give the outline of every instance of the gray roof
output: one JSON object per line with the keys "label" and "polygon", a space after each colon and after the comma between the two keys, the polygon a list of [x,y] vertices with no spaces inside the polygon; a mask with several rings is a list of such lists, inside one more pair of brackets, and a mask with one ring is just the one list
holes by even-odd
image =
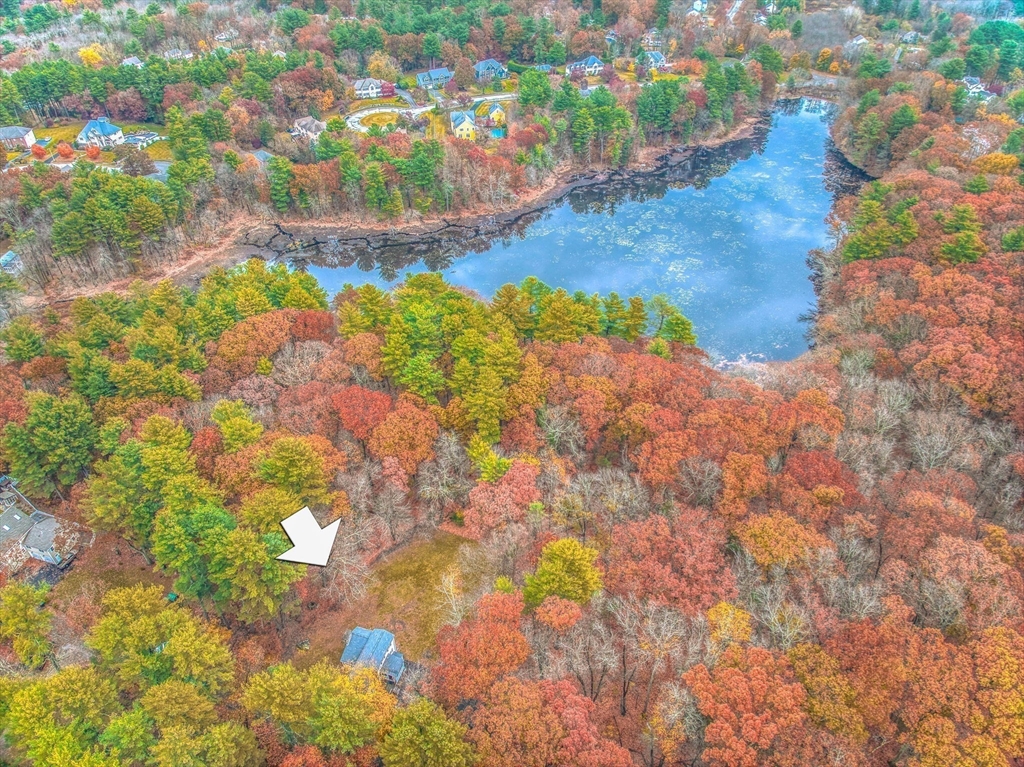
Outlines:
{"label": "gray roof", "polygon": [[53,547],[55,535],[58,529],[58,523],[55,517],[36,511],[32,516],[35,522],[22,542],[25,547],[42,551],[47,551]]}
{"label": "gray roof", "polygon": [[296,127],[308,133],[315,134],[319,134],[326,130],[326,123],[310,116],[298,119],[294,122]]}
{"label": "gray roof", "polygon": [[382,86],[383,81],[372,78],[364,78],[355,81],[353,87],[356,91],[374,87],[378,88]]}
{"label": "gray roof", "polygon": [[33,513],[16,504],[12,507],[5,510],[0,516],[0,543],[12,539],[19,540],[31,529],[35,522]]}
{"label": "gray roof", "polygon": [[6,127],[0,128],[0,139],[21,139],[30,133],[33,129],[21,126],[10,126]]}
{"label": "gray roof", "polygon": [[502,72],[506,69],[503,65],[493,58],[488,59],[477,62],[474,66],[475,73],[478,77],[485,74],[494,74]]}
{"label": "gray roof", "polygon": [[358,626],[351,631],[340,662],[356,665],[369,666],[378,671],[388,656],[394,641],[394,635],[383,629],[369,630]]}

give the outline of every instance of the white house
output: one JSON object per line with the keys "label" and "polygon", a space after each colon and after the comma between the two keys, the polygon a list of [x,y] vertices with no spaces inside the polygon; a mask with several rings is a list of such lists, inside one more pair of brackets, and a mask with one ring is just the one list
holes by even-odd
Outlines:
{"label": "white house", "polygon": [[663,71],[669,69],[669,64],[663,54],[659,51],[647,51],[639,57],[641,64],[649,70]]}
{"label": "white house", "polygon": [[121,66],[131,66],[140,69],[144,68],[144,62],[136,56],[131,56],[122,60]]}
{"label": "white house", "polygon": [[121,128],[109,122],[107,117],[101,117],[90,121],[83,127],[76,140],[76,145],[80,148],[84,148],[90,145],[94,145],[103,148],[109,148],[124,143],[125,139]]}
{"label": "white house", "polygon": [[297,119],[294,124],[294,133],[314,141],[326,130],[326,123],[310,116]]}
{"label": "white house", "polygon": [[591,55],[584,59],[574,62],[567,67],[567,73],[581,72],[587,76],[596,76],[600,74],[604,67],[604,62],[593,55]]}
{"label": "white house", "polygon": [[30,148],[36,141],[33,130],[29,128],[21,126],[0,127],[0,145],[10,150],[21,150]]}
{"label": "white house", "polygon": [[371,99],[380,98],[382,94],[382,81],[372,78],[365,78],[356,81],[353,85],[356,97],[360,99]]}
{"label": "white house", "polygon": [[187,49],[179,49],[175,48],[167,51],[163,54],[164,58],[169,61],[176,61],[191,60],[193,57],[193,53]]}

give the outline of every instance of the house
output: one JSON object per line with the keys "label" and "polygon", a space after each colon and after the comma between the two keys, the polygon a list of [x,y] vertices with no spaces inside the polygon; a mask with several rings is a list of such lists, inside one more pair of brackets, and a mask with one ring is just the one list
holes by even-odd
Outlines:
{"label": "house", "polygon": [[251,152],[251,155],[261,167],[265,167],[274,156],[274,155],[262,149]]}
{"label": "house", "polygon": [[18,276],[24,267],[23,263],[19,255],[12,250],[9,250],[0,257],[0,270],[13,276]]}
{"label": "house", "polygon": [[382,97],[384,82],[373,78],[365,78],[354,81],[354,88],[356,97],[360,99],[373,99]]}
{"label": "house", "polygon": [[396,648],[393,634],[383,629],[369,630],[358,626],[349,633],[345,649],[341,657],[341,663],[356,666],[371,668],[383,677],[385,682],[391,685],[397,685],[405,669],[405,658]]}
{"label": "house", "polygon": [[281,59],[285,59],[287,57],[286,53],[282,50],[277,49],[272,54],[273,57]]}
{"label": "house", "polygon": [[326,123],[310,116],[308,117],[300,118],[295,121],[293,135],[296,134],[306,138],[312,141],[316,141],[320,134],[326,130]]}
{"label": "house", "polygon": [[483,102],[474,109],[475,120],[480,125],[488,127],[499,127],[505,125],[507,117],[503,106],[497,102]]}
{"label": "house", "polygon": [[572,74],[578,72],[582,73],[587,76],[595,76],[601,73],[604,67],[604,62],[593,55],[591,55],[584,59],[574,62],[567,67],[567,74]]}
{"label": "house", "polygon": [[109,148],[124,143],[124,136],[121,128],[109,122],[105,116],[89,121],[80,132],[76,140],[76,144],[80,149],[92,145],[102,148]]}
{"label": "house", "polygon": [[870,41],[862,35],[858,35],[849,41],[848,45],[859,47],[868,44]]}
{"label": "house", "polygon": [[214,36],[214,40],[217,42],[224,43],[234,39],[238,37],[238,31],[231,28],[229,28],[219,33]]}
{"label": "house", "polygon": [[901,42],[907,44],[913,44],[917,43],[921,36],[918,32],[914,31],[909,31],[902,35],[900,39]]}
{"label": "house", "polygon": [[707,0],[694,0],[691,11],[697,14],[704,14],[707,10]]}
{"label": "house", "polygon": [[641,41],[641,46],[646,50],[660,50],[663,44],[659,31],[655,28],[651,28],[646,32]]}
{"label": "house", "polygon": [[477,133],[475,118],[473,113],[469,111],[456,111],[451,113],[451,129],[456,138],[467,140],[475,140]]}
{"label": "house", "polygon": [[668,69],[669,65],[664,55],[659,51],[647,51],[639,57],[641,65],[650,70],[664,71]]}
{"label": "house", "polygon": [[447,68],[437,68],[416,74],[417,87],[425,88],[435,88],[444,86],[453,79],[454,73]]}
{"label": "house", "polygon": [[506,67],[494,59],[491,58],[477,62],[474,66],[474,73],[476,81],[489,81],[495,79],[503,79],[507,78],[509,73]]}
{"label": "house", "polygon": [[550,74],[552,70],[552,66],[549,64],[538,64],[533,67],[533,69],[542,72],[546,74]]}
{"label": "house", "polygon": [[139,149],[144,149],[161,138],[160,135],[152,131],[143,131],[127,134],[124,139],[124,143],[128,145],[134,146]]}
{"label": "house", "polygon": [[21,150],[30,148],[36,141],[33,130],[29,128],[21,126],[12,126],[0,128],[0,145],[9,150]]}
{"label": "house", "polygon": [[59,567],[65,567],[75,555],[79,536],[73,528],[55,517],[37,509],[16,487],[16,481],[3,474],[0,478],[0,546],[16,544],[31,557]]}
{"label": "house", "polygon": [[144,62],[136,56],[131,56],[122,60],[121,66],[131,66],[140,69],[144,67]]}
{"label": "house", "polygon": [[193,54],[190,50],[174,48],[167,51],[162,56],[169,61],[181,61],[190,60],[193,58]]}

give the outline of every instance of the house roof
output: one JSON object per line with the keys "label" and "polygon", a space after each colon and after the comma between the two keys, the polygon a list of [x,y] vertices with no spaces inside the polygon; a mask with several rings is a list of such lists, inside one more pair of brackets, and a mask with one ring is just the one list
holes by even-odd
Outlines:
{"label": "house roof", "polygon": [[383,670],[397,681],[401,676],[404,671],[405,664],[404,655],[396,651],[388,655],[384,663]]}
{"label": "house roof", "polygon": [[42,551],[46,551],[53,547],[58,527],[58,523],[55,517],[37,511],[31,515],[35,523],[25,536],[22,542],[25,547]]}
{"label": "house roof", "polygon": [[428,83],[445,78],[451,79],[454,75],[448,68],[444,67],[429,70],[425,72],[418,73],[416,76],[418,84],[424,83]]}
{"label": "house roof", "polygon": [[574,62],[571,66],[574,67],[580,67],[589,68],[595,65],[603,66],[604,62],[592,54],[585,59]]}
{"label": "house roof", "polygon": [[372,78],[365,78],[355,81],[353,86],[356,91],[368,88],[380,87],[383,83],[383,81]]}
{"label": "house roof", "polygon": [[142,60],[135,56],[131,56],[126,58],[122,60],[121,65],[124,66],[129,66],[142,67],[144,64]]}
{"label": "house roof", "polygon": [[21,126],[10,126],[6,127],[0,128],[0,139],[21,139],[30,133],[33,129]]}
{"label": "house roof", "polygon": [[313,134],[319,134],[326,130],[326,123],[310,116],[298,119],[294,122],[296,127],[306,132]]}
{"label": "house roof", "polygon": [[370,630],[357,626],[350,632],[346,646],[341,658],[341,663],[368,666],[379,670],[384,663],[393,645],[394,635],[383,629],[376,629]]}
{"label": "house roof", "polygon": [[648,63],[659,65],[666,63],[666,57],[659,51],[647,51],[644,57]]}
{"label": "house roof", "polygon": [[259,162],[264,164],[268,162],[275,156],[265,150],[261,149],[255,151],[251,153],[257,160]]}
{"label": "house roof", "polygon": [[466,111],[457,111],[451,113],[451,123],[453,128],[458,128],[467,122],[475,128],[475,120],[472,112]]}
{"label": "house roof", "polygon": [[533,67],[536,71],[546,72],[550,72],[552,68],[550,64],[540,64]]}
{"label": "house roof", "polygon": [[19,260],[19,255],[12,250],[9,250],[0,257],[0,267],[5,267]]}
{"label": "house roof", "polygon": [[[6,509],[0,516],[0,542],[15,539],[20,540],[33,526],[37,522],[33,518],[34,514],[41,514],[41,512],[32,512],[15,503],[12,507]],[[5,489],[4,493],[12,492]]]}
{"label": "house roof", "polygon": [[499,72],[505,69],[504,65],[492,58],[491,58],[477,62],[474,66],[474,69],[477,75],[493,72]]}
{"label": "house roof", "polygon": [[87,136],[94,131],[102,136],[110,136],[115,135],[122,130],[121,128],[110,122],[104,116],[90,121],[84,126],[79,136]]}

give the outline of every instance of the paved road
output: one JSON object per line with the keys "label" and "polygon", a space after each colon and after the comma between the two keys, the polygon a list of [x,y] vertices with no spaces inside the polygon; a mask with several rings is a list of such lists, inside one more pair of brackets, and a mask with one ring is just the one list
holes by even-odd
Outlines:
{"label": "paved road", "polygon": [[[373,114],[392,113],[398,113],[411,119],[434,109],[434,104],[406,109],[401,109],[396,106],[374,106],[359,110],[346,116],[345,120],[348,128],[356,132],[365,133],[369,131],[368,127],[362,124],[362,119]],[[517,93],[500,93],[474,99],[472,103],[476,104],[493,102],[508,101],[517,99]]]}

